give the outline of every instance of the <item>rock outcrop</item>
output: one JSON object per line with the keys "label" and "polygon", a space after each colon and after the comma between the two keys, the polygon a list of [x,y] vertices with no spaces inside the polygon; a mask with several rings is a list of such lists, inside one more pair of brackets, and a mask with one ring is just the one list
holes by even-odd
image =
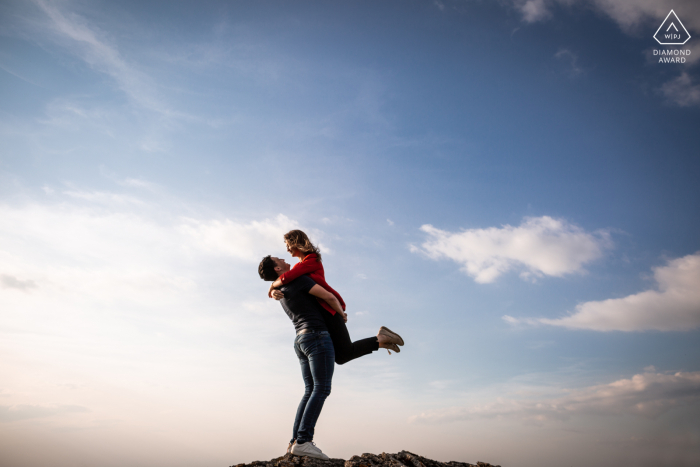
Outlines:
{"label": "rock outcrop", "polygon": [[366,453],[359,456],[354,456],[347,460],[339,459],[324,460],[295,456],[290,454],[268,461],[256,461],[249,464],[240,464],[230,467],[498,467],[485,462],[478,462],[474,464],[453,461],[447,462],[441,462],[425,458],[407,451],[402,451],[395,454],[382,453],[378,455]]}

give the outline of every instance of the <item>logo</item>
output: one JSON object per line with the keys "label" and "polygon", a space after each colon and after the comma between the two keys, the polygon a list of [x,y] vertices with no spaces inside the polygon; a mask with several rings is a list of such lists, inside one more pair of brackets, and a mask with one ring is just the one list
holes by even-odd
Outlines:
{"label": "logo", "polygon": [[673,10],[671,10],[653,37],[661,45],[683,45],[690,39],[690,35],[678,17]]}

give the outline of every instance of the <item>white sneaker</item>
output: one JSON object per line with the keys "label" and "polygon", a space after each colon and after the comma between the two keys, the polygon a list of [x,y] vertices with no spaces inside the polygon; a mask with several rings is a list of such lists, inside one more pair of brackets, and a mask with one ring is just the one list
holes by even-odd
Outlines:
{"label": "white sneaker", "polygon": [[290,442],[287,449],[286,453],[289,454],[290,454],[293,446],[296,442],[295,440],[294,442]]}
{"label": "white sneaker", "polygon": [[329,460],[329,457],[322,452],[313,442],[307,442],[302,444],[295,443],[291,449],[291,454],[299,456],[307,456],[312,458],[316,458],[325,460]]}

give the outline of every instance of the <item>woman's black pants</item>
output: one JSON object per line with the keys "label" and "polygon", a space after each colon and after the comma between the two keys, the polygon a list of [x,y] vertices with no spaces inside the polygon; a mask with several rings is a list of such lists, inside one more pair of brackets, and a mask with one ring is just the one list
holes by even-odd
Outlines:
{"label": "woman's black pants", "polygon": [[340,365],[357,358],[369,354],[373,351],[378,350],[379,346],[376,336],[371,337],[352,342],[346,325],[341,315],[337,313],[332,315],[324,309],[321,312],[332,340],[335,352],[335,362]]}

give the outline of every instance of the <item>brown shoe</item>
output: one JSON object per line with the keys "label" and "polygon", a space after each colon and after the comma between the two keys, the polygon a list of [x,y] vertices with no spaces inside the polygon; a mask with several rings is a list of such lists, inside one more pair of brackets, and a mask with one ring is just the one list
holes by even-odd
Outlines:
{"label": "brown shoe", "polygon": [[397,344],[401,346],[405,344],[403,340],[400,336],[384,326],[381,326],[378,335],[382,335],[387,337],[390,339],[390,343]]}
{"label": "brown shoe", "polygon": [[390,356],[391,355],[391,351],[389,350],[392,350],[397,353],[401,352],[400,351],[400,348],[395,344],[393,343],[389,343],[391,344],[385,344],[389,346],[387,349],[387,350]]}

